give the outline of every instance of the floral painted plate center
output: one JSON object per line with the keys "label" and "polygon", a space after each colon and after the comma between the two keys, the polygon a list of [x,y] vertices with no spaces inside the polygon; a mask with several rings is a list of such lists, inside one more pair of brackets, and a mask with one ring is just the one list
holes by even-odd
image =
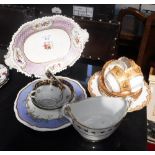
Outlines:
{"label": "floral painted plate center", "polygon": [[70,48],[70,40],[69,36],[64,30],[58,29],[51,29],[47,30],[41,31],[32,35],[27,38],[24,44],[24,52],[26,56],[31,62],[38,63],[43,63],[54,60],[58,58],[61,58],[65,56],[68,52]]}

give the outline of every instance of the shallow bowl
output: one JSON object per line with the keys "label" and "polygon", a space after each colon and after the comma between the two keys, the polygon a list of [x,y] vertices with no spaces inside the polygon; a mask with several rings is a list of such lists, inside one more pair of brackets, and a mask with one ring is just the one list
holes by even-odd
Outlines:
{"label": "shallow bowl", "polygon": [[71,121],[75,129],[79,132],[81,136],[88,140],[93,141],[98,141],[104,139],[108,137],[116,130],[119,125],[121,121],[125,116],[127,112],[128,106],[128,102],[121,98],[107,97],[103,97],[99,96],[101,97],[94,97],[75,103],[68,105],[68,104],[64,106],[62,110],[64,115],[65,116]]}

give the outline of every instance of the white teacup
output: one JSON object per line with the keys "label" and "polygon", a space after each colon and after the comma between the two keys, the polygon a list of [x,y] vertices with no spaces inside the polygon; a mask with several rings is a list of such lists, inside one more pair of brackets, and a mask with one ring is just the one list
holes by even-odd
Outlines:
{"label": "white teacup", "polygon": [[32,102],[37,106],[40,108],[49,110],[59,108],[63,106],[64,104],[68,103],[73,99],[74,95],[74,91],[72,85],[68,82],[64,80],[61,79],[62,83],[64,83],[65,88],[60,87],[60,86],[56,81],[52,80],[44,80],[37,82],[32,92],[31,93]]}

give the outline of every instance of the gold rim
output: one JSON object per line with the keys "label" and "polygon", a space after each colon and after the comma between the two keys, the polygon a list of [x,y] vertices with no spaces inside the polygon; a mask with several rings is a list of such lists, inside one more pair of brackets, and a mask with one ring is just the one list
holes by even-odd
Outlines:
{"label": "gold rim", "polygon": [[107,67],[111,62],[115,61],[115,59],[114,59],[107,61],[103,66],[101,71],[101,75],[102,73],[104,77],[104,73]]}
{"label": "gold rim", "polygon": [[134,98],[135,99],[137,99],[140,95],[142,91],[142,90],[141,88],[138,92],[134,93],[128,92],[127,91],[122,94],[123,93],[110,92],[108,91],[103,80],[103,78],[101,74],[99,76],[98,82],[99,80],[99,90],[100,92],[105,94],[109,96],[120,97],[125,97],[129,95],[130,96]]}
{"label": "gold rim", "polygon": [[147,90],[146,90],[148,94],[145,101],[142,102],[141,105],[139,105],[134,108],[129,108],[128,112],[130,112],[137,111],[142,109],[150,103],[151,97],[151,90],[148,84],[146,82],[144,83],[147,88]]}
{"label": "gold rim", "polygon": [[[121,69],[117,66],[114,66],[112,70],[110,72],[115,78],[116,76],[115,80],[116,79],[119,85],[121,90],[120,91],[119,93],[115,92],[109,92],[109,89],[108,91],[104,81],[104,75],[105,71],[109,64],[113,64],[111,63],[117,60],[112,59],[114,60],[109,60],[111,61],[106,62],[102,69],[101,73],[102,79],[100,76],[99,79],[99,85],[101,92],[104,91],[104,93],[110,94],[111,95],[123,97],[127,95],[133,96],[135,98],[139,96],[142,91],[142,89],[141,88],[138,92],[134,93],[131,92],[131,87],[129,81],[131,79],[134,77],[140,76],[144,76],[143,75],[141,71],[141,69],[133,60],[129,59],[129,62],[131,66],[126,70],[125,71]],[[126,79],[128,80],[125,80]]]}
{"label": "gold rim", "polygon": [[[145,101],[144,101],[139,105],[134,108],[129,108],[128,112],[132,112],[137,111],[142,109],[149,104],[149,103],[151,99],[151,90],[149,86],[145,81],[144,84],[147,88],[147,90],[146,90],[148,94]],[[95,93],[94,95],[91,85],[92,85],[92,81],[95,79],[96,75],[100,75],[101,74],[100,70],[99,72],[94,73],[90,78],[88,82],[88,90],[91,96],[95,97],[96,95]],[[117,97],[119,96],[115,96],[104,92],[105,91],[102,92],[99,90],[101,94],[102,96],[104,94],[111,97]],[[140,96],[136,97],[137,98]],[[99,87],[97,88],[99,89]]]}
{"label": "gold rim", "polygon": [[90,77],[90,78],[88,82],[88,88],[87,88],[89,93],[90,93],[91,96],[95,97],[97,95],[93,93],[93,90],[91,86],[92,84],[93,79],[94,80],[96,75],[100,74],[100,71],[99,71],[95,73]]}

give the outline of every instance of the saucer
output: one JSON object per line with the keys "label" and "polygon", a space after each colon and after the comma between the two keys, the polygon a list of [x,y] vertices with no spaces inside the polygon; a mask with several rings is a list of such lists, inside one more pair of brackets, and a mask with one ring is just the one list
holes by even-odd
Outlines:
{"label": "saucer", "polygon": [[[149,104],[151,96],[151,92],[149,87],[147,83],[145,81],[145,83],[142,89],[142,92],[139,97],[135,100],[133,102],[130,106],[130,109],[129,107],[128,112],[131,112],[139,110],[143,108],[148,104]],[[98,85],[98,80],[100,73],[101,72],[97,72],[93,75],[92,75],[88,82],[88,90],[91,96],[108,96],[107,94],[102,92],[102,94],[99,90]]]}
{"label": "saucer", "polygon": [[8,70],[4,65],[0,64],[0,88],[5,84],[7,83],[8,79]]}
{"label": "saucer", "polygon": [[[64,117],[59,117],[60,115],[55,118],[47,119],[42,119],[33,117],[32,115],[28,113],[27,104],[27,102],[28,96],[33,89],[35,85],[41,79],[38,79],[34,81],[25,86],[24,88],[20,90],[16,98],[14,105],[14,110],[17,120],[28,127],[29,127],[32,129],[39,131],[53,131],[57,130],[62,129],[72,124]],[[75,93],[74,95],[74,99],[71,101],[74,102],[80,101],[87,98],[86,92],[85,91],[81,84],[75,80],[65,77],[59,77],[61,78],[69,82],[70,82],[73,87]],[[57,113],[54,109],[54,113],[58,114]]]}

